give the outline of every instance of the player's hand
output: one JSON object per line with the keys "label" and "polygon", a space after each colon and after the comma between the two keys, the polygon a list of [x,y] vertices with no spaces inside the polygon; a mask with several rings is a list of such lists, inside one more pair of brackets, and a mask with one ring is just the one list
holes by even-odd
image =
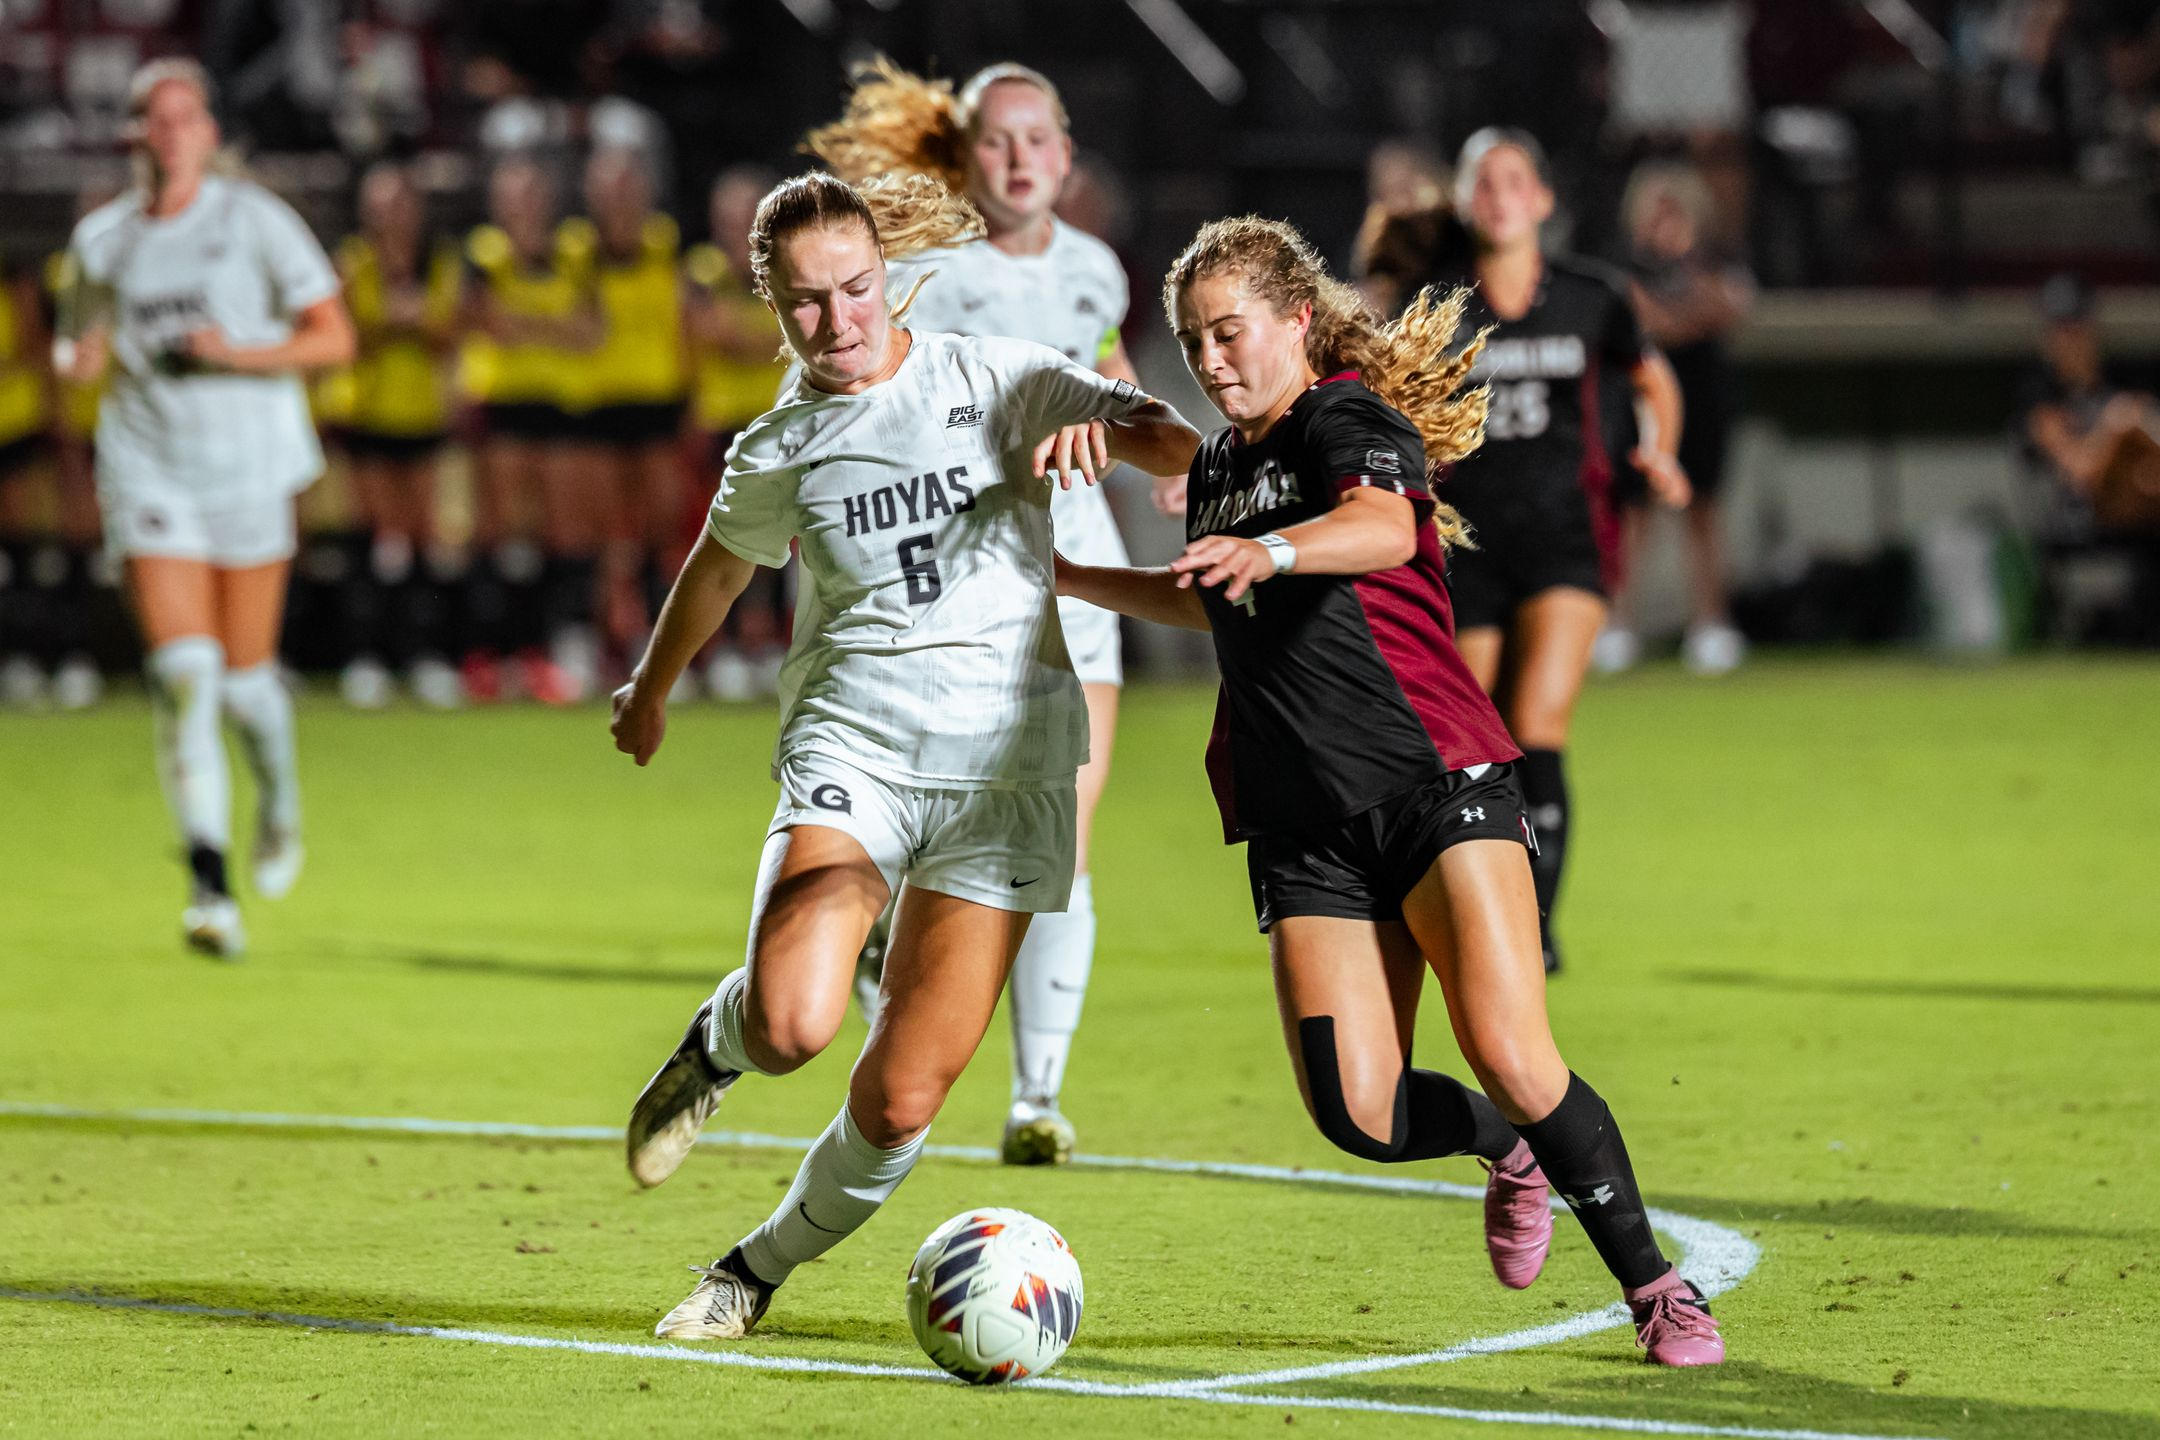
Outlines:
{"label": "player's hand", "polygon": [[666,727],[665,698],[649,699],[641,694],[638,682],[634,680],[615,691],[612,698],[611,735],[618,750],[633,757],[639,767],[647,765],[662,743]]}
{"label": "player's hand", "polygon": [[207,327],[186,333],[179,349],[195,364],[208,369],[231,370],[239,368],[235,363],[238,352],[221,330],[214,327]]}
{"label": "player's hand", "polygon": [[1692,500],[1692,487],[1676,456],[1638,446],[1631,454],[1631,460],[1644,476],[1654,497],[1661,503],[1672,508],[1685,508]]}
{"label": "player's hand", "polygon": [[1203,586],[1225,585],[1224,598],[1232,604],[1242,600],[1252,586],[1277,574],[1277,558],[1257,541],[1215,534],[1189,543],[1182,554],[1170,562],[1169,569],[1178,576],[1178,588],[1189,589],[1196,579]]}
{"label": "player's hand", "polygon": [[1040,442],[1033,451],[1033,473],[1039,478],[1047,478],[1054,469],[1060,488],[1071,489],[1075,472],[1090,485],[1097,483],[1098,474],[1109,469],[1110,462],[1107,446],[1108,426],[1098,420],[1063,427]]}
{"label": "player's hand", "polygon": [[1151,497],[1157,511],[1166,516],[1177,518],[1183,517],[1187,511],[1187,494],[1188,476],[1184,474],[1166,477],[1156,477],[1152,489]]}

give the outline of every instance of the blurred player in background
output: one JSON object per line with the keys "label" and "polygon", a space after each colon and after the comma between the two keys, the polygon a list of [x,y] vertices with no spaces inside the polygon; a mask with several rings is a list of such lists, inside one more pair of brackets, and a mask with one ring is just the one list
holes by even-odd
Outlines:
{"label": "blurred player in background", "polygon": [[1167,407],[1037,344],[906,331],[889,320],[884,257],[980,233],[972,208],[924,177],[880,180],[863,191],[816,173],[782,183],[760,206],[751,244],[754,281],[771,302],[801,367],[773,410],[737,439],[706,531],[675,584],[644,662],[615,699],[615,744],[644,764],[662,742],[667,694],[758,565],[779,566],[798,542],[808,582],[785,677],[774,772],[783,789],[762,860],[747,964],[726,978],[637,1101],[627,1130],[628,1165],[642,1185],[672,1174],[726,1091],[747,1071],[783,1075],[829,1045],[846,1014],[855,960],[872,926],[906,880],[884,975],[882,1004],[842,1105],[771,1218],[714,1264],[656,1333],[677,1338],[733,1338],[750,1330],[790,1273],[863,1225],[914,1166],[927,1128],[985,1033],[1031,916],[1063,908],[1074,872],[1075,775],[1087,752],[1087,712],[1059,628],[1053,590],[1048,472],[1091,482],[1112,456],[1174,470],[1199,439]]}
{"label": "blurred player in background", "polygon": [[612,145],[595,151],[585,169],[584,194],[596,241],[594,287],[602,338],[577,364],[579,460],[583,486],[598,504],[605,535],[600,591],[604,600],[602,633],[610,649],[628,658],[643,646],[658,599],[674,570],[661,570],[674,548],[684,491],[684,412],[690,384],[679,230],[673,219],[654,210],[651,162],[642,151]]}
{"label": "blurred player in background", "polygon": [[227,878],[232,794],[219,722],[221,709],[236,727],[259,788],[253,872],[257,893],[277,899],[297,881],[302,855],[293,712],[274,660],[295,537],[294,494],[318,478],[323,462],[298,374],[349,363],[355,340],[332,264],[304,223],[286,204],[247,179],[213,172],[220,140],[203,71],[190,61],[156,61],[137,72],[130,90],[140,185],[78,223],[70,247],[78,283],[63,313],[57,368],[81,384],[112,370],[97,433],[97,480],[110,548],[123,557],[157,708],[157,756],[189,864],[192,896],[182,921],[188,942],[208,954],[233,957],[245,948],[240,915]]}
{"label": "blurred player in background", "polygon": [[477,700],[500,699],[507,685],[498,663],[506,652],[519,655],[519,680],[531,694],[548,703],[572,703],[586,693],[597,670],[598,646],[592,627],[601,521],[597,499],[578,466],[574,390],[580,360],[603,335],[594,290],[594,235],[589,221],[556,221],[553,186],[537,161],[515,155],[497,164],[488,187],[490,221],[469,236],[462,383],[478,408],[482,435],[476,448],[473,550],[467,592],[466,691]]}
{"label": "blurred player in background", "polygon": [[[1732,430],[1740,412],[1739,373],[1727,350],[1727,338],[1744,320],[1753,301],[1754,286],[1744,267],[1722,262],[1711,253],[1712,194],[1701,173],[1689,164],[1657,161],[1640,167],[1630,180],[1621,208],[1629,239],[1631,297],[1646,336],[1666,356],[1680,390],[1684,425],[1676,455],[1690,485],[1685,528],[1690,614],[1682,645],[1682,661],[1693,673],[1727,674],[1745,659],[1745,639],[1731,621],[1720,502]],[[1600,669],[1616,672],[1634,663],[1640,649],[1623,593],[1594,653]],[[1624,487],[1622,583],[1632,579],[1650,527],[1639,487]]]}
{"label": "blurred player in background", "polygon": [[[888,173],[928,174],[969,199],[989,224],[987,236],[965,247],[922,254],[894,270],[896,294],[926,278],[908,316],[924,331],[1021,338],[1043,343],[1113,379],[1138,382],[1121,340],[1129,293],[1122,266],[1108,246],[1058,219],[1053,211],[1072,168],[1073,146],[1067,114],[1053,83],[1037,72],[1012,63],[987,67],[961,85],[927,81],[880,60],[860,73],[843,118],[811,133],[806,147],[848,179]],[[1078,868],[1069,909],[1037,918],[1014,966],[1011,984],[1014,1080],[1001,1152],[1007,1164],[1063,1163],[1073,1154],[1074,1130],[1059,1109],[1059,1097],[1091,970],[1097,928],[1088,863],[1092,819],[1109,777],[1122,675],[1118,617],[1081,601],[1065,599],[1057,607],[1090,712],[1091,751],[1079,779]],[[1051,513],[1060,554],[1087,563],[1122,566],[1128,559],[1105,495],[1092,485],[1055,492]]]}
{"label": "blurred player in background", "polygon": [[[689,287],[688,323],[693,359],[692,407],[701,475],[717,469],[737,434],[771,406],[786,371],[778,358],[782,345],[781,331],[771,311],[750,286],[749,237],[757,203],[780,177],[762,167],[737,165],[715,179],[709,199],[710,241],[691,249],[684,264]],[[733,702],[775,693],[788,635],[787,569],[761,567],[733,606],[702,667],[702,679],[714,699]],[[708,480],[697,487],[686,533],[692,537],[703,531],[713,486]],[[679,538],[667,569],[678,570],[688,542]]]}
{"label": "blurred player in background", "polygon": [[48,334],[36,277],[0,259],[0,705],[30,707],[46,699],[50,614],[58,597],[57,578],[34,572],[51,569],[51,557],[62,553],[40,534],[33,483],[48,457],[51,401]]}
{"label": "blurred player in background", "polygon": [[459,677],[446,658],[444,595],[463,570],[461,558],[448,550],[438,525],[437,468],[452,422],[448,360],[456,345],[463,269],[455,244],[430,237],[421,191],[406,168],[385,162],[367,171],[359,191],[360,232],[342,243],[336,257],[359,340],[339,437],[347,452],[353,489],[368,546],[360,574],[368,594],[349,606],[359,631],[340,683],[347,702],[369,709],[387,703],[392,691],[392,666],[403,667],[414,697],[437,708],[453,708],[463,699]]}
{"label": "blurred player in background", "polygon": [[[1620,571],[1619,518],[1612,496],[1617,460],[1608,448],[1604,408],[1630,393],[1648,406],[1653,430],[1629,456],[1663,504],[1685,505],[1689,487],[1671,449],[1679,438],[1680,398],[1669,366],[1643,338],[1622,281],[1605,268],[1543,252],[1539,231],[1555,203],[1541,147],[1526,133],[1489,127],[1466,141],[1455,169],[1452,211],[1406,215],[1375,238],[1364,267],[1400,302],[1427,285],[1470,288],[1466,324],[1490,331],[1474,377],[1492,390],[1485,442],[1445,480],[1445,496],[1470,525],[1474,548],[1458,551],[1450,570],[1459,648],[1525,751],[1520,773],[1540,842],[1534,862],[1549,973],[1562,963],[1552,924],[1566,853],[1571,810],[1562,759],[1572,715]],[[1626,392],[1607,381],[1627,376]]]}
{"label": "blurred player in background", "polygon": [[[1421,293],[1398,320],[1382,328],[1291,226],[1249,217],[1206,225],[1169,271],[1164,302],[1194,375],[1231,425],[1206,438],[1190,469],[1186,551],[1163,570],[1059,565],[1059,586],[1139,617],[1213,632],[1224,684],[1207,766],[1230,842],[1246,841],[1258,925],[1268,935],[1285,1038],[1308,1111],[1324,1135],[1349,1154],[1389,1163],[1471,1153],[1487,1164],[1486,1247],[1497,1278],[1512,1289],[1532,1284],[1550,1251],[1549,1175],[1622,1288],[1651,1360],[1675,1366],[1719,1363],[1724,1347],[1701,1295],[1662,1256],[1612,1112],[1558,1055],[1545,1009],[1534,886],[1524,852],[1536,850],[1516,774],[1521,754],[1454,645],[1446,569],[1464,522],[1432,494],[1428,464],[1459,462],[1476,447],[1485,395],[1463,393],[1475,351],[1449,357],[1464,300]],[[1426,969],[1438,978],[1458,1043],[1484,1092],[1411,1065],[1416,1015]]]}

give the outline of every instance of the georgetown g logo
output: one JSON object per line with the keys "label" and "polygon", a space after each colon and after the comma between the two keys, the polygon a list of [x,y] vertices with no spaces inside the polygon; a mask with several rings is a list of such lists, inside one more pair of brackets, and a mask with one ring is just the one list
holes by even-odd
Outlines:
{"label": "georgetown g logo", "polygon": [[850,795],[841,785],[825,782],[814,789],[809,798],[811,804],[819,808],[842,813],[852,813],[852,803]]}

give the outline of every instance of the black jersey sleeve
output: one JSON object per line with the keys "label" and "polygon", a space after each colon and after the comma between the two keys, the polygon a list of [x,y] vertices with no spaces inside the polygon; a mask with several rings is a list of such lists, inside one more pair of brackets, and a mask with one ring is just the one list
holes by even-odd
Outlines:
{"label": "black jersey sleeve", "polygon": [[1643,332],[1631,297],[1623,282],[1616,277],[1608,277],[1609,299],[1607,318],[1601,338],[1602,353],[1630,368],[1645,358],[1651,347]]}
{"label": "black jersey sleeve", "polygon": [[1356,488],[1375,487],[1408,497],[1421,506],[1429,506],[1433,498],[1422,440],[1414,426],[1402,414],[1366,395],[1357,395],[1348,402],[1317,409],[1307,422],[1307,438],[1326,480],[1337,496]]}

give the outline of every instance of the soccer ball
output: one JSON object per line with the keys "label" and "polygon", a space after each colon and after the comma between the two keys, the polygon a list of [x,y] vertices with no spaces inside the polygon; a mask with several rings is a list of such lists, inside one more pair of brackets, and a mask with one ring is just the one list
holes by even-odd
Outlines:
{"label": "soccer ball", "polygon": [[1062,1355],[1076,1332],[1083,1306],[1082,1279],[1077,1260],[1061,1235],[1049,1224],[1015,1209],[988,1208],[966,1211],[941,1225],[925,1240],[910,1269],[907,1290],[908,1316],[914,1335],[926,1354],[943,1369],[972,1384],[999,1384],[1042,1373]]}

